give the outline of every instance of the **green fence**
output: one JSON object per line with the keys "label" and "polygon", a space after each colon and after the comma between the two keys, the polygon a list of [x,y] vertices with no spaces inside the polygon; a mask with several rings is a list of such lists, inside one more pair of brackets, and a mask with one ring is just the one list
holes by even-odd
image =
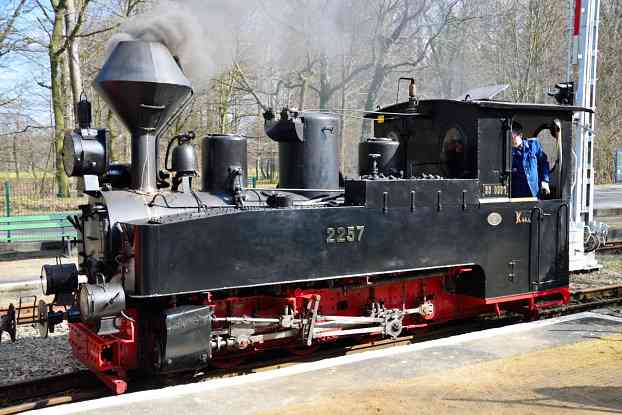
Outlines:
{"label": "green fence", "polygon": [[74,188],[70,190],[70,197],[57,197],[56,192],[56,188],[54,180],[22,179],[18,180],[2,180],[2,196],[0,199],[0,215],[5,216],[34,215],[71,211],[77,209],[77,206],[86,202],[87,198],[80,193]]}
{"label": "green fence", "polygon": [[[72,226],[66,219],[67,215],[74,214],[78,205],[86,203],[87,198],[73,190],[70,197],[57,197],[55,184],[53,180],[44,181],[32,179],[23,179],[19,180],[2,180],[2,191],[0,199],[0,242],[7,243],[29,241],[43,241],[58,240],[69,237],[75,237],[76,233]],[[277,179],[276,177],[262,177],[258,180],[256,176],[250,176],[248,182],[248,187],[275,187]]]}
{"label": "green fence", "polygon": [[54,241],[77,237],[77,233],[72,224],[67,219],[67,215],[74,214],[78,212],[63,212],[44,215],[12,216],[0,216],[0,242],[8,243],[21,242],[46,241]]}
{"label": "green fence", "polygon": [[53,180],[44,181],[25,178],[20,180],[5,180],[1,182],[0,213],[0,243],[30,242],[39,241],[58,241],[63,239],[76,237],[76,231],[66,217],[70,214],[75,214],[78,205],[86,202],[86,196],[77,196],[75,191],[68,197],[60,198],[56,196],[55,184]]}
{"label": "green fence", "polygon": [[248,185],[246,185],[250,188],[258,188],[256,187],[265,188],[272,188],[276,187],[277,183],[277,180],[272,179],[259,179],[258,180],[256,176],[252,176],[248,177]]}

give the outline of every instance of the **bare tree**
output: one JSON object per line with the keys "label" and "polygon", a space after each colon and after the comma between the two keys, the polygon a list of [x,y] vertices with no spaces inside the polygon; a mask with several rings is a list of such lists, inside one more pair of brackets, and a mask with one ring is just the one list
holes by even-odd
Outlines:
{"label": "bare tree", "polygon": [[[5,9],[0,12],[0,68],[9,66],[9,55],[25,51],[28,47],[32,40],[28,37],[21,34],[18,27],[20,18],[31,11],[28,0],[17,0],[11,5],[7,4]],[[19,97],[14,96],[14,94],[0,94],[0,108],[17,101]]]}
{"label": "bare tree", "polygon": [[24,47],[28,40],[18,37],[13,37],[17,30],[15,29],[19,18],[26,9],[27,0],[19,0],[13,9],[8,6],[0,17],[0,59],[8,54]]}
{"label": "bare tree", "polygon": [[76,15],[76,19],[71,31],[65,34],[65,16],[67,12],[67,0],[50,0],[51,11],[39,1],[37,3],[41,11],[46,18],[50,26],[49,37],[49,42],[47,46],[50,65],[50,85],[52,97],[52,104],[55,129],[54,137],[56,161],[55,174],[57,186],[57,193],[59,197],[65,197],[69,195],[68,179],[64,171],[62,161],[64,130],[69,126],[65,124],[67,101],[67,95],[63,87],[62,79],[66,56],[66,52],[78,34],[85,17],[87,8],[90,0],[83,0],[80,8]]}
{"label": "bare tree", "polygon": [[622,119],[619,115],[622,111],[622,103],[620,86],[622,82],[622,63],[619,58],[620,50],[622,50],[622,0],[601,0],[601,14],[599,56],[597,103],[597,138],[595,146],[595,155],[596,179],[598,183],[612,183],[614,176],[614,151],[618,148],[622,148],[622,137],[620,133],[622,129]]}
{"label": "bare tree", "polygon": [[[371,64],[373,72],[367,88],[366,109],[371,110],[377,103],[381,89],[388,76],[396,71],[401,70],[413,71],[421,65],[427,57],[434,40],[444,31],[447,25],[452,19],[452,13],[459,0],[439,1],[435,2],[424,0],[416,2],[405,0],[382,0],[374,3],[373,9],[375,16],[373,24]],[[369,135],[369,124],[363,124],[362,135]]]}
{"label": "bare tree", "polygon": [[[274,7],[249,2],[248,9],[258,8],[245,24],[235,29],[235,41],[226,47],[235,51],[232,63],[207,76],[206,84],[196,84],[194,102],[173,125],[170,134],[185,129],[195,129],[199,135],[209,132],[238,132],[253,137],[252,151],[255,158],[273,157],[275,144],[263,136],[261,111],[282,106],[338,111],[341,117],[344,143],[341,148],[342,171],[355,172],[356,156],[353,150],[361,136],[371,134],[369,124],[363,125],[360,112],[393,101],[397,77],[411,75],[420,80],[418,91],[425,97],[454,97],[472,87],[495,83],[511,83],[511,100],[544,102],[546,88],[564,77],[566,49],[565,34],[567,0],[289,0]],[[33,49],[47,54],[43,74],[51,73],[42,95],[51,94],[55,146],[49,164],[55,164],[59,195],[66,195],[67,183],[61,161],[63,130],[72,126],[73,105],[84,89],[93,104],[94,123],[112,131],[112,160],[122,161],[129,157],[128,135],[103,100],[92,91],[91,81],[99,71],[108,40],[128,19],[153,7],[158,0],[109,0],[103,3],[83,0],[8,0],[10,6],[0,12],[0,67],[12,65],[12,56],[34,58]],[[596,148],[597,180],[606,181],[612,178],[612,152],[618,145],[622,147],[619,86],[622,80],[619,52],[622,48],[622,0],[601,0],[601,32],[599,58],[598,125],[599,133]],[[3,168],[23,171],[28,164],[35,173],[49,156],[49,142],[28,150],[24,138],[47,130],[23,118],[19,128],[0,132],[4,139]],[[22,32],[25,22],[37,19],[48,38],[35,40]],[[20,86],[0,97],[0,106],[26,96],[28,88]]]}
{"label": "bare tree", "polygon": [[[80,60],[80,39],[79,37],[75,35],[68,38],[68,54],[67,58],[69,70],[71,90],[73,99],[72,104],[73,111],[75,116],[75,103],[79,100],[82,89],[82,80]],[[64,18],[65,22],[65,33],[70,34],[74,33],[74,29],[78,22],[74,0],[65,0],[66,9]]]}

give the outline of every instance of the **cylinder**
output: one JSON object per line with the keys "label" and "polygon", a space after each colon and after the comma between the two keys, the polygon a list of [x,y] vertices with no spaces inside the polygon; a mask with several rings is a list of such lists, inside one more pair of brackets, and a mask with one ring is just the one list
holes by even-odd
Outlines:
{"label": "cylinder", "polygon": [[119,315],[125,308],[125,293],[122,284],[118,282],[110,282],[103,284],[81,284],[79,292],[79,306],[82,320],[85,322],[92,322],[107,317]]}
{"label": "cylinder", "polygon": [[157,190],[156,184],[157,174],[156,151],[156,139],[155,135],[149,134],[133,134],[131,144],[131,161],[132,183],[132,189],[139,190],[147,193],[151,193]]}
{"label": "cylinder", "polygon": [[236,168],[240,168],[242,172],[242,183],[246,187],[247,179],[247,139],[238,135],[230,134],[210,134],[202,140],[202,191],[215,193],[222,192],[228,192],[231,190],[232,180],[231,172]]}
{"label": "cylinder", "polygon": [[399,148],[399,142],[386,138],[371,137],[359,144],[359,173],[361,176],[371,174],[372,166],[369,159],[369,154],[380,154],[377,164],[378,168],[378,172],[386,176],[392,175],[397,177],[403,169],[401,162]]}
{"label": "cylinder", "polygon": [[[303,138],[302,142],[296,140],[279,142],[279,187],[297,189],[335,189],[339,187],[339,136],[340,132],[339,118],[335,113],[321,112],[304,112],[301,116],[303,127]],[[322,192],[307,192],[311,196]]]}

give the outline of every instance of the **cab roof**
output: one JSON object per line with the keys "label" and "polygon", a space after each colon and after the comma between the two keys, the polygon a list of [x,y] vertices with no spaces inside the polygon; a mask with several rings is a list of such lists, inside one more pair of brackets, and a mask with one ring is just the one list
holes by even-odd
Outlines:
{"label": "cab roof", "polygon": [[387,106],[382,108],[377,111],[370,111],[365,114],[365,118],[375,118],[379,114],[388,113],[393,114],[402,113],[416,115],[425,115],[419,112],[421,107],[427,107],[439,104],[475,107],[483,109],[487,109],[528,111],[557,112],[588,112],[593,113],[593,109],[577,106],[571,106],[552,104],[520,103],[516,103],[503,101],[483,100],[462,100],[440,99],[431,99],[427,100],[420,100],[417,107],[413,109],[409,102],[403,102]]}

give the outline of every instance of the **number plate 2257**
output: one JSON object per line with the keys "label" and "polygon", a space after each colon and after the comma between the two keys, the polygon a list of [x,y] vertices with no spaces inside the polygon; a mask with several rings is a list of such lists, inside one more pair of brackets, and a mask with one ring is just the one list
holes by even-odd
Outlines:
{"label": "number plate 2257", "polygon": [[342,243],[361,242],[365,229],[365,225],[355,225],[353,226],[331,227],[326,227],[326,243],[330,244],[335,243]]}

